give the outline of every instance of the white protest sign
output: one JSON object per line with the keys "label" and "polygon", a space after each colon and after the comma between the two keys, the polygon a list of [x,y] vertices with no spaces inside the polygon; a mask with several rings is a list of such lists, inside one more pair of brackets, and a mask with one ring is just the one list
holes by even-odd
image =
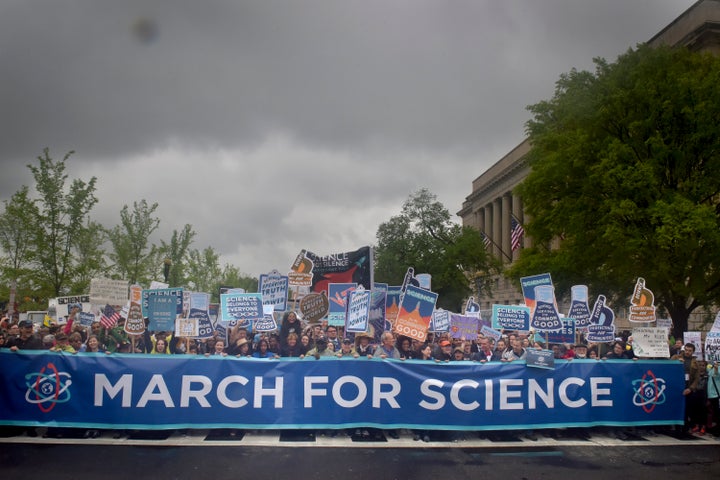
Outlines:
{"label": "white protest sign", "polygon": [[633,341],[632,345],[634,354],[638,357],[645,358],[670,358],[669,346],[667,342],[667,338],[668,332],[666,328],[648,327],[635,327],[632,332]]}
{"label": "white protest sign", "polygon": [[120,306],[125,304],[128,299],[128,282],[124,280],[115,280],[104,278],[92,278],[90,284],[90,291],[89,295],[91,304],[98,305],[102,305],[109,304],[113,306]]}
{"label": "white protest sign", "polygon": [[683,344],[691,343],[695,346],[695,350],[693,356],[698,360],[702,359],[702,347],[701,332],[697,331],[688,331],[683,333]]}
{"label": "white protest sign", "polygon": [[707,334],[705,344],[705,360],[708,362],[716,362],[720,361],[720,331],[712,331]]}

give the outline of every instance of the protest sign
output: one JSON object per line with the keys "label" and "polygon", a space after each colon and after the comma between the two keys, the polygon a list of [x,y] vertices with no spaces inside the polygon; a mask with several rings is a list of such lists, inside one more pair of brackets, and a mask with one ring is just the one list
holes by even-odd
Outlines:
{"label": "protest sign", "polygon": [[369,326],[365,334],[374,338],[376,342],[380,340],[380,335],[385,331],[384,327],[386,323],[386,292],[373,290],[371,293],[371,300],[368,320],[369,318]]}
{"label": "protest sign", "polygon": [[208,311],[199,309],[191,308],[187,317],[197,319],[198,323],[198,331],[197,338],[209,338],[213,336],[214,328],[210,317]]}
{"label": "protest sign", "polygon": [[176,337],[195,338],[199,336],[199,324],[197,318],[177,318],[176,320],[174,333]]}
{"label": "protest sign", "polygon": [[153,331],[174,331],[175,327],[175,320],[178,316],[177,309],[177,298],[173,296],[161,295],[151,295],[147,300],[147,307],[149,323],[149,329]]}
{"label": "protest sign", "polygon": [[646,288],[644,278],[638,277],[631,300],[631,305],[629,308],[629,313],[628,318],[630,322],[653,322],[656,318],[655,313],[656,309],[654,305],[654,296],[652,292]]}
{"label": "protest sign", "polygon": [[94,313],[88,312],[80,312],[78,316],[78,320],[80,324],[81,325],[86,327],[91,326],[93,322],[94,322],[96,317]]}
{"label": "protest sign", "polygon": [[494,329],[489,327],[490,326],[483,325],[481,328],[480,332],[484,337],[493,339],[494,343],[495,342],[501,338],[502,334],[500,331]]}
{"label": "protest sign", "polygon": [[633,342],[632,343],[633,352],[637,357],[644,358],[669,358],[670,354],[668,342],[668,332],[666,328],[650,327],[635,327],[632,331]]}
{"label": "protest sign", "polygon": [[392,325],[395,323],[399,310],[400,300],[402,293],[402,286],[389,286],[386,295],[386,306],[385,313],[386,326],[385,330],[390,330]]}
{"label": "protest sign", "polygon": [[229,322],[237,320],[251,320],[263,317],[262,295],[259,293],[227,293],[220,295],[220,317],[222,322]]}
{"label": "protest sign", "polygon": [[523,294],[526,306],[533,310],[535,304],[535,286],[548,285],[552,286],[552,281],[549,273],[546,273],[532,276],[524,277],[520,279]]}
{"label": "protest sign", "polygon": [[477,339],[479,327],[479,317],[456,314],[450,314],[450,330],[451,338],[458,339],[462,339],[470,341]]}
{"label": "protest sign", "polygon": [[57,297],[54,301],[56,312],[56,319],[58,323],[65,323],[68,316],[72,313],[73,309],[77,309],[75,314],[82,312],[89,312],[92,310],[89,295],[76,295],[72,296]]}
{"label": "protest sign", "polygon": [[417,281],[420,288],[427,290],[431,290],[432,277],[431,274],[425,273],[421,273],[414,276]]}
{"label": "protest sign", "polygon": [[425,341],[431,317],[434,310],[438,294],[433,292],[428,291],[412,285],[408,285],[399,307],[399,312],[393,329],[396,333],[410,337],[421,341]]}
{"label": "protest sign", "polygon": [[439,308],[434,311],[431,320],[429,331],[434,333],[445,332],[449,332],[450,328],[450,317],[451,313],[449,311]]}
{"label": "protest sign", "polygon": [[705,348],[705,360],[708,362],[720,362],[720,331],[711,331],[706,335]]}
{"label": "protest sign", "polygon": [[480,313],[480,306],[471,295],[467,301],[465,307],[465,311],[464,315],[470,317],[480,318],[481,314]]}
{"label": "protest sign", "polygon": [[566,317],[573,318],[575,319],[575,328],[583,330],[590,324],[590,317],[588,289],[587,285],[575,285],[571,287],[571,303],[569,311]]}
{"label": "protest sign", "polygon": [[588,331],[587,340],[590,342],[596,342],[600,343],[611,342],[614,340],[614,313],[605,303],[607,298],[603,295],[599,295],[591,312],[590,324],[588,326]]}
{"label": "protest sign", "polygon": [[565,343],[574,344],[576,340],[576,324],[575,319],[566,317],[561,319],[562,327],[560,330],[551,332],[546,332],[545,339],[548,343],[564,344]]}
{"label": "protest sign", "polygon": [[114,305],[124,305],[128,299],[128,282],[124,280],[115,280],[104,278],[92,278],[90,284],[89,303],[96,305],[103,305],[107,304]]}
{"label": "protest sign", "polygon": [[366,291],[361,285],[349,293],[347,305],[347,312],[345,326],[345,331],[355,333],[367,332],[369,325],[369,313],[371,298],[371,291]]}
{"label": "protest sign", "polygon": [[699,360],[703,358],[702,347],[701,332],[697,331],[687,331],[683,333],[684,344],[691,343],[695,346],[695,350],[693,356]]}
{"label": "protest sign", "polygon": [[562,329],[562,322],[560,318],[555,299],[554,288],[552,285],[540,285],[535,287],[535,304],[531,311],[530,328],[540,332],[551,331],[556,331]]}
{"label": "protest sign", "polygon": [[501,330],[530,331],[530,308],[526,306],[502,305],[492,305],[492,327]]}
{"label": "protest sign", "polygon": [[163,289],[146,289],[142,291],[142,314],[146,317],[150,317],[147,311],[149,298],[153,296],[165,296],[173,298],[175,302],[177,315],[181,315],[183,312],[183,298],[184,300],[183,288],[167,288]]}
{"label": "protest sign", "polygon": [[276,269],[266,274],[260,275],[258,291],[262,294],[262,301],[264,305],[272,305],[275,311],[284,312],[287,308],[287,302],[289,286],[289,277],[281,275]]}
{"label": "protest sign", "polygon": [[299,304],[300,311],[303,321],[310,324],[318,323],[322,319],[328,314],[329,303],[326,291],[321,293],[311,293],[303,297]]}
{"label": "protest sign", "polygon": [[254,322],[254,327],[255,331],[260,332],[267,332],[277,330],[278,326],[274,316],[274,305],[263,305],[263,310],[264,314],[262,318],[256,319]]}
{"label": "protest sign", "polygon": [[530,367],[546,369],[554,369],[555,365],[554,362],[555,360],[553,351],[549,350],[539,350],[534,348],[532,349],[527,349],[526,358],[526,366]]}
{"label": "protest sign", "polygon": [[328,325],[339,326],[345,325],[347,306],[347,300],[348,294],[356,288],[358,284],[352,283],[330,283],[328,286],[328,298],[329,302],[328,319]]}
{"label": "protest sign", "polygon": [[124,325],[124,331],[130,334],[142,334],[146,329],[146,325],[142,313],[141,304],[131,301],[129,306],[125,324]]}
{"label": "protest sign", "polygon": [[313,262],[313,277],[311,291],[318,293],[327,290],[330,283],[353,283],[364,286],[365,290],[371,290],[373,273],[373,256],[371,247],[366,246],[354,251],[338,253],[322,256],[306,251],[305,256]]}

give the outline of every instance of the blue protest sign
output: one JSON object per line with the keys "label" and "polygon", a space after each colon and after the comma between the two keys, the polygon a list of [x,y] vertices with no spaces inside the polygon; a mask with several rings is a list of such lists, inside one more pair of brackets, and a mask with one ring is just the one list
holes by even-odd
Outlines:
{"label": "blue protest sign", "polygon": [[263,311],[262,296],[260,293],[228,293],[220,295],[220,314],[222,322],[230,322],[236,320],[250,320],[260,318],[264,315]]}
{"label": "blue protest sign", "polygon": [[525,306],[501,305],[492,305],[492,327],[501,330],[526,331],[530,331],[530,308]]}
{"label": "blue protest sign", "polygon": [[153,331],[162,331],[166,332],[175,330],[175,320],[177,317],[177,300],[175,296],[155,295],[150,295],[147,300],[147,307],[149,323],[149,329]]}

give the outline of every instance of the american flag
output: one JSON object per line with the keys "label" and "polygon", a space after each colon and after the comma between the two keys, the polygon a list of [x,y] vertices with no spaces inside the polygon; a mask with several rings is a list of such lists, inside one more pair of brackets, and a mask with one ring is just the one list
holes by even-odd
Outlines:
{"label": "american flag", "polygon": [[511,215],[511,250],[513,251],[517,250],[520,246],[521,241],[524,234],[524,228],[514,215]]}
{"label": "american flag", "polygon": [[106,304],[101,316],[100,321],[101,325],[105,328],[109,329],[114,327],[117,323],[120,318],[120,314],[115,311],[109,304]]}
{"label": "american flag", "polygon": [[487,249],[491,246],[492,242],[490,238],[483,232],[481,232],[481,236],[485,249]]}

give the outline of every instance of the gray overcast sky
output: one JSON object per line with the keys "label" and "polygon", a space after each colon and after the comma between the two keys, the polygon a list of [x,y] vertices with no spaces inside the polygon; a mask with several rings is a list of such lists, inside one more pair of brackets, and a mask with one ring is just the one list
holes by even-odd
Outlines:
{"label": "gray overcast sky", "polygon": [[118,223],[121,207],[142,199],[159,203],[161,230],[154,243],[189,222],[198,234],[193,248],[214,247],[226,261],[254,276],[276,269],[285,273],[301,248],[323,255],[374,244],[378,225],[398,213],[409,195],[426,186],[454,214],[471,191],[471,181],[523,140],[528,105],[550,97],[559,75],[573,68],[592,69],[593,56],[613,60],[629,48],[648,40],[693,4],[695,0],[288,0],[120,1],[98,0],[0,0],[0,162],[0,199],[7,199],[24,184],[34,185],[27,166],[47,147],[58,161],[69,149],[77,152],[66,164],[72,177],[98,177],[98,203],[91,216],[109,228]]}

